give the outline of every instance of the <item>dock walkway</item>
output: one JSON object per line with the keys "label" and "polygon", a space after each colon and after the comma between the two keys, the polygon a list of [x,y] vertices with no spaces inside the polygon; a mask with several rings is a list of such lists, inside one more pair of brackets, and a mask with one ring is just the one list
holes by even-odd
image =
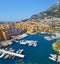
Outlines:
{"label": "dock walkway", "polygon": [[2,50],[4,49],[0,49],[0,53],[1,52],[12,55],[19,57],[24,58],[24,55],[22,54],[18,54],[13,52]]}

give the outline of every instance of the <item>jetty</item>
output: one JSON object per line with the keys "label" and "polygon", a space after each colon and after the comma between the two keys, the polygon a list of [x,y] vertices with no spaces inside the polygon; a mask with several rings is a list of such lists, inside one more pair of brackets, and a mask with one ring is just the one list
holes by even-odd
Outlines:
{"label": "jetty", "polygon": [[11,55],[19,57],[24,58],[24,55],[23,54],[13,53],[15,52],[6,51],[2,49],[0,49],[0,52]]}

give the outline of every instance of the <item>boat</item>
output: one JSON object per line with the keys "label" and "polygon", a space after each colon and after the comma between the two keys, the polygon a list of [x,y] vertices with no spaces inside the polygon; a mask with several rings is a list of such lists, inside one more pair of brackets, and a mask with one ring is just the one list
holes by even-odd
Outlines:
{"label": "boat", "polygon": [[15,50],[12,48],[9,49],[10,52],[14,52]]}
{"label": "boat", "polygon": [[31,41],[29,44],[28,42],[28,46],[32,46],[33,44]]}
{"label": "boat", "polygon": [[26,41],[22,40],[21,39],[20,44],[26,45],[28,43]]}
{"label": "boat", "polygon": [[8,54],[3,58],[5,59],[9,58],[10,55]]}
{"label": "boat", "polygon": [[[11,52],[14,52],[15,50],[11,48],[10,49],[9,51]],[[10,58],[14,55],[10,55],[9,58]]]}
{"label": "boat", "polygon": [[54,61],[58,60],[57,59],[57,55],[55,54],[50,54],[51,57],[48,58]]}
{"label": "boat", "polygon": [[24,50],[23,49],[19,49],[16,53],[21,54]]}
{"label": "boat", "polygon": [[[0,58],[4,57],[5,53],[0,52]],[[8,48],[5,48],[6,51]]]}
{"label": "boat", "polygon": [[16,43],[19,43],[19,41],[16,41]]}
{"label": "boat", "polygon": [[48,32],[41,32],[41,34],[46,34]]}
{"label": "boat", "polygon": [[49,36],[45,36],[44,38],[49,41],[52,40]]}
{"label": "boat", "polygon": [[10,45],[14,42],[9,41],[8,44]]}
{"label": "boat", "polygon": [[34,42],[33,45],[35,48],[37,46],[37,42]]}
{"label": "boat", "polygon": [[2,53],[2,55],[0,57],[1,59],[5,54],[6,53]]}
{"label": "boat", "polygon": [[12,56],[12,60],[13,59],[17,56]]}
{"label": "boat", "polygon": [[26,40],[20,40],[20,44],[24,45],[28,44],[28,46],[32,46],[32,44],[35,48],[37,46],[37,42],[39,41],[28,40],[24,41]]}
{"label": "boat", "polygon": [[5,48],[5,50],[8,50],[8,48]]}
{"label": "boat", "polygon": [[[11,58],[13,55],[6,54],[4,58],[4,59]],[[4,50],[8,50],[7,49],[11,52],[12,52],[16,51],[12,48],[7,48]]]}
{"label": "boat", "polygon": [[28,36],[25,32],[24,34],[20,35],[18,35],[16,39],[18,39],[18,40]]}
{"label": "boat", "polygon": [[57,60],[51,57],[48,58],[54,61],[55,61]]}

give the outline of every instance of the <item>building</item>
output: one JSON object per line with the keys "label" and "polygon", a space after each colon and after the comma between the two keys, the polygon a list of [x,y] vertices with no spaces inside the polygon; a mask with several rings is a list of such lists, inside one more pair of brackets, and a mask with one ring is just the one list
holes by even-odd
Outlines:
{"label": "building", "polygon": [[8,40],[9,38],[9,36],[8,31],[4,30],[0,30],[0,40]]}

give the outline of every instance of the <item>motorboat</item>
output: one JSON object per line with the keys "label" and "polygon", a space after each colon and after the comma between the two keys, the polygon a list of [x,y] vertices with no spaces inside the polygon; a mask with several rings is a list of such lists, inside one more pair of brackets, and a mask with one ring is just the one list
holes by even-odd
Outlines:
{"label": "motorboat", "polygon": [[23,49],[19,49],[16,53],[21,54],[24,50]]}
{"label": "motorboat", "polygon": [[33,45],[35,48],[37,46],[37,42],[34,42]]}
{"label": "motorboat", "polygon": [[26,45],[27,44],[29,45],[27,46],[32,46],[32,44],[35,48],[37,46],[37,42],[39,41],[27,40],[20,40],[20,44]]}
{"label": "motorboat", "polygon": [[52,39],[48,36],[45,36],[44,38],[49,41]]}
{"label": "motorboat", "polygon": [[5,59],[9,58],[10,55],[8,54],[3,58]]}
{"label": "motorboat", "polygon": [[57,59],[57,55],[55,54],[50,54],[49,60],[50,59],[54,61],[58,60]]}
{"label": "motorboat", "polygon": [[48,58],[54,61],[55,61],[57,60],[51,57]]}

